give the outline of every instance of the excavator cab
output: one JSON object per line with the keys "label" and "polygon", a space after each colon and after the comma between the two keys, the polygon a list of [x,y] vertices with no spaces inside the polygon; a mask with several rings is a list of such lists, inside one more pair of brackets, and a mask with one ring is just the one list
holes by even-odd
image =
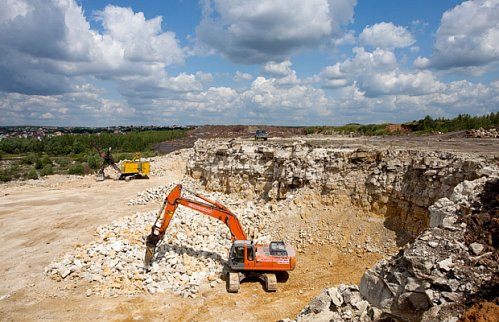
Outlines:
{"label": "excavator cab", "polygon": [[[237,270],[244,269],[246,260],[245,259],[245,253],[248,253],[248,249],[250,249],[249,253],[253,254],[253,242],[246,240],[236,240],[233,244],[231,248],[229,259],[229,265],[232,269]],[[251,256],[251,260],[254,261],[253,256]],[[246,247],[246,252],[244,251]]]}

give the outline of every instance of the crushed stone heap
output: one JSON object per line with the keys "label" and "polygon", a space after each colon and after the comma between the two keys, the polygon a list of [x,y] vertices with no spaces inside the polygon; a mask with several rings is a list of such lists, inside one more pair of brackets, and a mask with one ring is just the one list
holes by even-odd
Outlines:
{"label": "crushed stone heap", "polygon": [[[68,288],[75,284],[87,288],[87,295],[115,296],[172,291],[174,294],[186,297],[195,297],[201,287],[213,287],[222,282],[220,278],[226,261],[231,243],[230,232],[224,224],[185,207],[179,207],[177,210],[163,241],[158,245],[156,257],[152,261],[150,271],[144,271],[145,238],[150,232],[150,228],[157,216],[157,212],[140,213],[122,218],[122,220],[98,227],[96,240],[86,245],[77,244],[72,252],[63,255],[61,259],[52,263],[45,268],[45,273],[58,281],[68,282]],[[250,202],[235,200],[224,194],[202,192],[206,197],[224,204],[237,214],[242,222],[260,223],[261,229],[251,228],[247,234],[259,242],[270,242],[270,237],[265,233],[266,228],[263,217],[264,211]],[[151,189],[146,192],[141,192],[138,196],[149,195],[153,200],[160,201],[177,184],[171,184]],[[181,183],[187,187],[202,191],[198,183],[194,180],[186,179]],[[150,195],[155,192],[155,198]]]}
{"label": "crushed stone heap", "polygon": [[467,137],[478,138],[499,138],[499,132],[497,128],[491,128],[486,129],[482,128],[477,129],[473,129],[466,131]]}

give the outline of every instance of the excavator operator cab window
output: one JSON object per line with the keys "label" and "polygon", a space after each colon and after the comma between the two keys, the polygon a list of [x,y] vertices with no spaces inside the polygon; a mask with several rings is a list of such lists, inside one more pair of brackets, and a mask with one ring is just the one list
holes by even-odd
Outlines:
{"label": "excavator operator cab window", "polygon": [[233,262],[236,263],[243,263],[244,261],[244,247],[235,247],[234,251]]}

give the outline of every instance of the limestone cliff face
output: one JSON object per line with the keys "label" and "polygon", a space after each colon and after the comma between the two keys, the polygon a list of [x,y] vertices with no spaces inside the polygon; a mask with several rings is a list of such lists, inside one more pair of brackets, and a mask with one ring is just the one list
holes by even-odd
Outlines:
{"label": "limestone cliff face", "polygon": [[465,180],[474,180],[488,174],[489,170],[482,161],[445,152],[426,152],[407,150],[380,149],[376,150],[360,149],[355,150],[326,147],[311,146],[302,141],[287,145],[242,141],[198,140],[194,147],[194,151],[187,163],[187,174],[194,178],[203,180],[208,189],[230,193],[254,194],[260,198],[283,199],[295,189],[307,187],[313,189],[320,194],[322,203],[326,205],[351,204],[366,212],[384,216],[389,227],[411,233],[415,236],[430,225],[430,217],[428,209],[438,199],[450,196],[455,186]]}
{"label": "limestone cliff face", "polygon": [[[476,231],[465,223],[470,212],[482,212],[493,207],[497,192],[498,179],[483,177],[474,181],[465,181],[457,185],[449,198],[442,198],[430,207],[432,228],[424,231],[412,244],[408,244],[391,257],[380,261],[364,273],[359,286],[354,285],[326,288],[293,320],[294,322],[345,321],[371,322],[376,321],[401,321],[412,322],[457,321],[462,312],[465,299],[482,298],[487,289],[493,290],[494,278],[499,270],[497,263],[497,251],[492,245],[492,241],[482,237],[483,231]],[[483,191],[490,201],[490,205],[483,205]],[[472,244],[468,243],[470,235],[476,238]],[[484,231],[491,227],[482,223]],[[493,221],[492,217],[482,217]],[[491,311],[490,318],[495,317]]]}

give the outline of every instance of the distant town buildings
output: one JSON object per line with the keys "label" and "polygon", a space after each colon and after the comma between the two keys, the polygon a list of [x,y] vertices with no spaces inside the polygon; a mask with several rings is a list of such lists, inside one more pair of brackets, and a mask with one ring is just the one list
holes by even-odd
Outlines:
{"label": "distant town buildings", "polygon": [[175,125],[171,126],[136,126],[132,125],[130,126],[96,127],[43,127],[21,126],[10,126],[0,127],[0,140],[14,138],[25,138],[42,140],[42,139],[56,136],[60,136],[64,134],[77,135],[96,135],[98,136],[102,133],[113,133],[117,135],[125,135],[131,131],[161,131],[175,129],[193,129],[198,126],[179,126]]}

